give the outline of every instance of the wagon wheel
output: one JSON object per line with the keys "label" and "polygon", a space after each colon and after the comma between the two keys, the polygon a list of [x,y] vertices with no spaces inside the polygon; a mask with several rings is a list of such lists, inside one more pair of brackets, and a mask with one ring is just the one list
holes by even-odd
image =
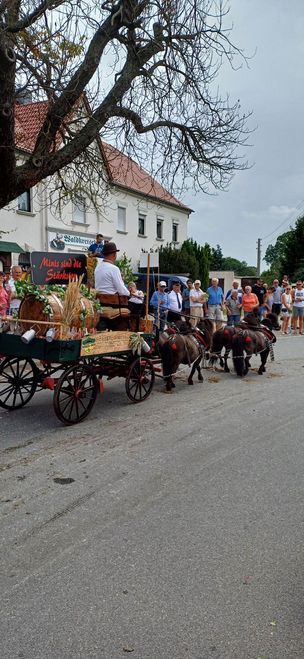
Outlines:
{"label": "wagon wheel", "polygon": [[37,384],[37,380],[36,376],[37,368],[34,362],[30,359],[13,357],[7,357],[0,363],[0,406],[6,409],[11,410],[21,408],[30,401],[36,390]]}
{"label": "wagon wheel", "polygon": [[54,393],[53,403],[55,412],[60,421],[67,425],[71,425],[82,421],[90,412],[95,402],[97,394],[97,379],[95,375],[86,364],[81,363],[72,366],[65,370],[58,380]]}
{"label": "wagon wheel", "polygon": [[152,390],[155,379],[155,375],[153,365],[151,361],[145,358],[139,357],[132,363],[125,382],[125,386],[127,395],[130,400],[135,403],[138,403],[148,398]]}

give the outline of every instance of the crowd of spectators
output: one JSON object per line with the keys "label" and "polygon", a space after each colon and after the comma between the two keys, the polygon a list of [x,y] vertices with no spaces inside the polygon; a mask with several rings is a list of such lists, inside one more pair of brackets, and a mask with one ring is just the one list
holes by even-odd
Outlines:
{"label": "crowd of spectators", "polygon": [[187,286],[181,295],[179,282],[174,283],[171,293],[166,293],[166,282],[161,281],[158,286],[158,290],[153,293],[150,303],[154,311],[154,323],[162,332],[167,322],[174,322],[182,315],[189,319],[192,327],[196,326],[200,318],[205,316],[213,320],[216,329],[221,327],[226,317],[228,326],[238,324],[241,318],[249,313],[255,312],[261,321],[270,312],[275,313],[282,321],[282,333],[304,334],[304,293],[303,282],[300,280],[292,287],[286,274],[280,283],[276,278],[271,286],[264,283],[262,279],[258,279],[253,287],[246,285],[243,290],[238,281],[234,281],[231,288],[225,294],[219,284],[218,279],[211,279],[211,285],[205,292],[201,289],[201,281],[188,279]]}
{"label": "crowd of spectators", "polygon": [[[219,329],[226,319],[229,326],[238,324],[241,318],[254,311],[261,320],[270,312],[276,313],[282,322],[282,333],[286,335],[290,333],[304,335],[304,289],[302,280],[298,280],[294,286],[290,284],[286,274],[280,283],[276,278],[270,286],[266,284],[259,277],[253,287],[246,285],[243,290],[238,281],[233,281],[231,288],[225,293],[219,285],[219,280],[215,278],[211,280],[211,284],[205,293],[201,287],[201,281],[188,278],[186,287],[181,294],[181,285],[179,281],[173,281],[172,291],[166,291],[166,281],[160,281],[150,300],[150,305],[153,309],[155,327],[163,331],[167,323],[175,322],[182,316],[187,317],[194,329],[201,318],[208,317],[213,320],[215,329]],[[13,266],[9,275],[0,272],[0,316],[5,314],[18,312],[20,301],[16,295],[15,282],[23,278],[24,274],[20,266]],[[129,304],[131,312],[139,317],[143,314],[144,306],[144,293],[137,289],[136,282],[130,282],[128,286]],[[96,251],[104,249],[103,236],[98,236],[96,240]]]}

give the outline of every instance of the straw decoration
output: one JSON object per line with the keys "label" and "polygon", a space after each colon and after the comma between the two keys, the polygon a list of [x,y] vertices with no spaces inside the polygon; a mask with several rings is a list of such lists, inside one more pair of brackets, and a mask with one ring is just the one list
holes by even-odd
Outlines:
{"label": "straw decoration", "polygon": [[62,323],[64,327],[63,332],[63,338],[67,338],[69,331],[78,315],[79,310],[80,306],[80,301],[81,293],[80,289],[83,277],[82,275],[78,278],[69,279],[69,283],[67,286],[63,302],[62,319]]}

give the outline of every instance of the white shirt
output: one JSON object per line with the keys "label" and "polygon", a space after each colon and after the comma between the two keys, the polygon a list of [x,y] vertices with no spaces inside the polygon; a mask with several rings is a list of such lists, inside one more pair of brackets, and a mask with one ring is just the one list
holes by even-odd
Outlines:
{"label": "white shirt", "polygon": [[129,301],[135,304],[142,304],[144,299],[144,294],[142,291],[138,290],[136,292],[136,296],[133,296],[130,292],[130,297]]}
{"label": "white shirt", "polygon": [[[10,309],[15,310],[19,310],[20,304],[21,304],[21,300],[16,298],[14,298],[10,300]],[[16,294],[15,281],[15,280],[11,277],[8,282],[8,290],[15,295]]]}
{"label": "white shirt", "polygon": [[99,292],[107,294],[114,294],[118,293],[120,295],[129,296],[129,291],[124,284],[119,268],[109,261],[98,259],[98,263],[95,269],[94,278],[95,276],[95,289]]}
{"label": "white shirt", "polygon": [[[176,312],[181,312],[182,310],[182,294],[173,290],[168,294],[168,306],[169,310]],[[178,305],[178,300],[179,298],[180,304],[180,308]],[[178,299],[177,298],[178,295]]]}
{"label": "white shirt", "polygon": [[202,308],[203,304],[203,303],[199,301],[199,300],[203,294],[203,291],[200,289],[192,289],[191,288],[189,298],[190,296],[190,307]]}
{"label": "white shirt", "polygon": [[297,289],[296,287],[294,294],[294,307],[299,308],[300,308],[304,307],[304,289]]}

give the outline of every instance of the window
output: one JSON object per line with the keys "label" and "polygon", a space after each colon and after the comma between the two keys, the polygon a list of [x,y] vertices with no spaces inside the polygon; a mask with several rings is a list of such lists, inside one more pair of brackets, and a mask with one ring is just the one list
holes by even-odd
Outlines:
{"label": "window", "polygon": [[31,212],[31,197],[30,190],[28,190],[18,196],[18,210],[21,211],[27,212]]}
{"label": "window", "polygon": [[83,223],[87,222],[86,221],[86,202],[85,197],[78,195],[74,197],[73,204],[73,218],[74,222]]}
{"label": "window", "polygon": [[126,208],[124,207],[118,207],[117,226],[118,231],[121,231],[125,232],[126,230]]}
{"label": "window", "polygon": [[156,238],[162,240],[163,238],[163,220],[159,218],[157,218],[156,225]]}
{"label": "window", "polygon": [[178,224],[174,222],[173,221],[172,228],[172,242],[178,242]]}
{"label": "window", "polygon": [[146,216],[142,214],[140,214],[138,218],[138,235],[143,236],[145,236],[145,232]]}

